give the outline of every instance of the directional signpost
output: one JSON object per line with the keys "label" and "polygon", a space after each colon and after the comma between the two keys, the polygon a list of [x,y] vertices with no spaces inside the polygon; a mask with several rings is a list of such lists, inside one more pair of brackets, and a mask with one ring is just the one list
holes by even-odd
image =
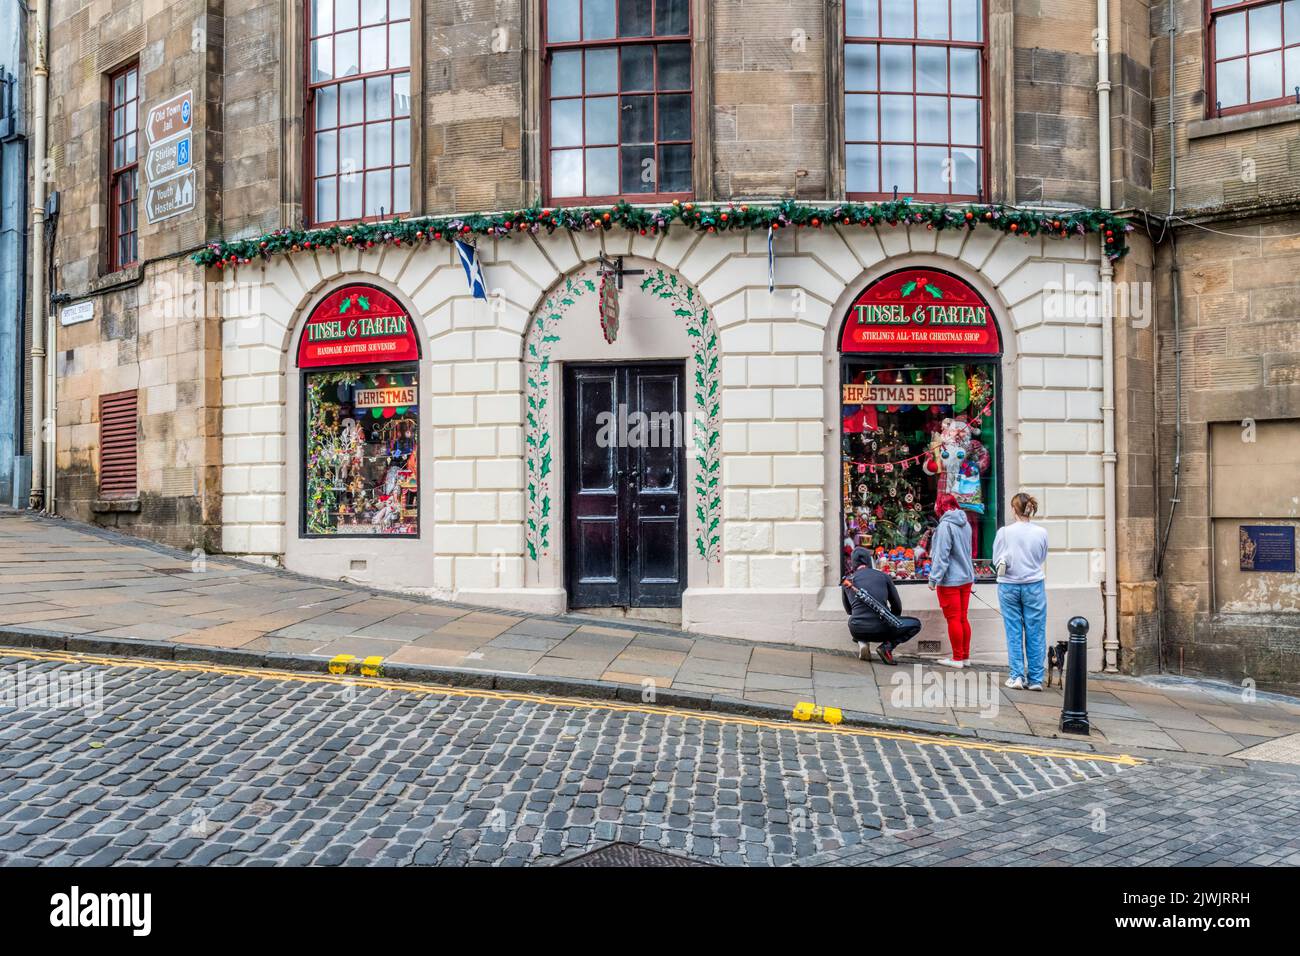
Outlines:
{"label": "directional signpost", "polygon": [[195,204],[195,173],[191,171],[160,183],[150,185],[146,199],[145,208],[148,222],[155,223],[191,210]]}
{"label": "directional signpost", "polygon": [[196,180],[192,151],[193,91],[187,91],[149,109],[146,131],[148,146],[144,167],[146,185],[145,214],[148,222],[155,223],[184,213],[194,208],[196,200]]}
{"label": "directional signpost", "polygon": [[182,136],[150,148],[146,155],[146,179],[150,182],[160,182],[174,175],[190,169],[192,140],[191,135],[187,133]]}

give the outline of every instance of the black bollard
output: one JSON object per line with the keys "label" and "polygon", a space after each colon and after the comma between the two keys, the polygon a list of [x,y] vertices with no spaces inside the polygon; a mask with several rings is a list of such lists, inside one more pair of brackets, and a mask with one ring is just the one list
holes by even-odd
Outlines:
{"label": "black bollard", "polygon": [[1069,621],[1067,626],[1070,634],[1066,667],[1064,698],[1060,722],[1060,732],[1087,735],[1091,732],[1087,711],[1086,690],[1086,674],[1087,636],[1090,622],[1080,616],[1076,616]]}

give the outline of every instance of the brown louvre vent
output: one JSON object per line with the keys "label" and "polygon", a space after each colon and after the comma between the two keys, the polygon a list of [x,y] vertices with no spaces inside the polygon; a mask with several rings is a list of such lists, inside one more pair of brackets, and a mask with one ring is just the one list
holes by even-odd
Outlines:
{"label": "brown louvre vent", "polygon": [[100,496],[106,499],[135,498],[137,490],[137,392],[132,390],[100,396],[100,447],[101,457],[100,480]]}

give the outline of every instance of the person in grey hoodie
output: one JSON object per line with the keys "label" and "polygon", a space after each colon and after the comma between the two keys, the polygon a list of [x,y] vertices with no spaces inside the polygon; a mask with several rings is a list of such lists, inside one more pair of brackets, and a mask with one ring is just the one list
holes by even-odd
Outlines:
{"label": "person in grey hoodie", "polygon": [[974,578],[972,546],[973,534],[965,512],[951,493],[941,492],[936,499],[935,511],[940,520],[931,537],[929,552],[930,561],[929,586],[935,590],[946,621],[952,652],[951,656],[939,659],[938,664],[959,668],[969,666],[971,631],[968,615],[970,596]]}

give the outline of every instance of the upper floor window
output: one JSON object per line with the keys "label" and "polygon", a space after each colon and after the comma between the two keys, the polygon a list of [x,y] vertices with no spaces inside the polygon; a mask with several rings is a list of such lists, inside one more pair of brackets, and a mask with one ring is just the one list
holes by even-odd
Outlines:
{"label": "upper floor window", "polygon": [[138,121],[139,91],[138,64],[133,64],[110,76],[110,115],[108,205],[109,235],[109,270],[115,271],[136,263],[138,259]]}
{"label": "upper floor window", "polygon": [[980,198],[985,190],[984,69],[985,15],[983,0],[845,0],[845,106],[846,190],[852,200],[909,196],[938,201]]}
{"label": "upper floor window", "polygon": [[1260,107],[1300,101],[1300,0],[1282,2],[1259,0],[1207,0],[1206,13],[1209,50],[1211,94],[1209,98],[1214,115],[1240,112]]}
{"label": "upper floor window", "polygon": [[547,0],[545,7],[546,117],[546,192],[551,202],[612,201],[625,196],[639,202],[688,197],[692,194],[692,92],[690,0]]}
{"label": "upper floor window", "polygon": [[410,0],[308,0],[309,67],[307,94],[307,219],[316,224],[393,216],[410,213],[411,126],[410,113]]}

